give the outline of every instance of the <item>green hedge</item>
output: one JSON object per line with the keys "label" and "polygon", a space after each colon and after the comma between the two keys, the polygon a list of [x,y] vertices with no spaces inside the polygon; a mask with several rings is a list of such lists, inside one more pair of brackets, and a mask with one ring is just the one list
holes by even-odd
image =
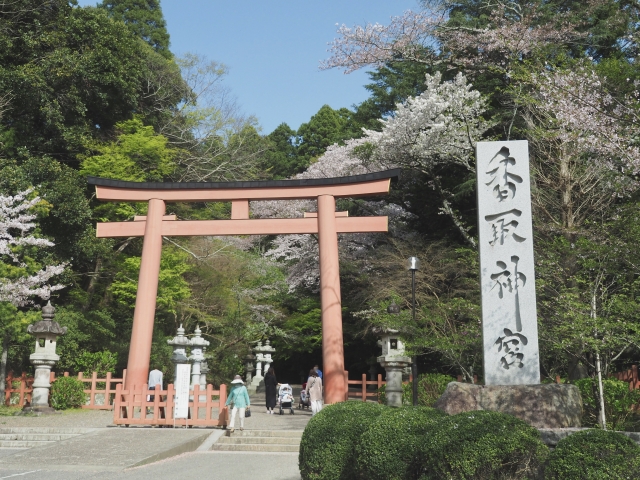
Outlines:
{"label": "green hedge", "polygon": [[468,480],[511,479],[537,478],[549,452],[547,447],[540,440],[539,431],[513,416],[496,412],[476,411],[451,416],[434,423],[430,434],[424,436],[419,456],[422,475],[419,480],[464,479]]}
{"label": "green hedge", "polygon": [[75,378],[71,377],[59,377],[51,384],[51,406],[57,410],[63,410],[71,408],[79,408],[86,403],[88,395],[84,391],[84,383]]}
{"label": "green hedge", "polygon": [[545,469],[545,479],[556,480],[612,480],[635,479],[640,478],[640,447],[627,437],[618,433],[596,429],[590,429],[573,434],[560,441],[550,455],[548,464]]}
{"label": "green hedge", "polygon": [[362,434],[357,453],[357,464],[358,478],[364,480],[417,480],[420,475],[418,456],[423,437],[429,435],[433,427],[433,423],[445,417],[445,413],[431,408],[423,407],[403,407],[401,408],[388,408],[380,415],[376,417],[367,431]]}
{"label": "green hedge", "polygon": [[311,418],[305,429],[301,440],[299,458],[299,466],[302,480],[353,480],[356,476],[356,456],[360,437],[380,414],[388,408],[379,404],[357,401],[348,401],[327,406]]}

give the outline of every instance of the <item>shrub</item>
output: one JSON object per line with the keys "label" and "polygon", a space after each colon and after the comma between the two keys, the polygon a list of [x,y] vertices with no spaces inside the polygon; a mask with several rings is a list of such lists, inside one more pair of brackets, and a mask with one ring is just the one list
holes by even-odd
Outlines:
{"label": "shrub", "polygon": [[432,424],[446,416],[444,412],[426,407],[403,407],[401,408],[388,409],[375,419],[367,431],[362,434],[357,455],[357,464],[358,478],[365,480],[417,480],[420,474],[418,456],[422,437],[428,435],[433,427]]}
{"label": "shrub", "polygon": [[84,383],[72,377],[59,377],[51,384],[51,406],[57,410],[63,410],[71,408],[79,408],[86,403],[87,395],[84,391]]}
{"label": "shrub", "polygon": [[353,480],[356,475],[356,454],[358,450],[360,437],[370,426],[377,416],[388,408],[379,404],[356,401],[348,401],[327,406],[311,419],[304,430],[300,445],[299,462],[300,473],[303,480]]}
{"label": "shrub", "polygon": [[117,362],[117,353],[106,350],[101,352],[93,352],[83,351],[73,359],[74,369],[77,372],[83,372],[86,376],[90,376],[94,371],[98,373],[98,377],[105,377],[107,373],[115,373],[115,369]]}
{"label": "shrub", "polygon": [[420,480],[460,479],[475,480],[536,478],[548,454],[548,449],[540,440],[539,432],[521,420],[510,415],[487,411],[476,411],[463,413],[444,418],[433,425],[431,432],[423,437],[419,458],[422,475]]}
{"label": "shrub", "polygon": [[590,429],[573,434],[561,440],[554,451],[550,454],[548,463],[545,469],[545,479],[580,480],[616,480],[640,478],[640,447],[627,437],[618,433],[596,429]]}
{"label": "shrub", "polygon": [[[640,390],[629,390],[628,383],[615,379],[603,379],[603,393],[605,405],[605,414],[608,428],[615,430],[624,430],[631,418],[633,412],[632,407],[640,402]],[[598,402],[597,384],[596,380],[591,378],[586,378],[574,382],[579,389],[582,397],[584,409],[582,421],[584,426],[598,426],[597,416],[598,416]]]}
{"label": "shrub", "polygon": [[[435,402],[444,392],[448,384],[455,379],[447,375],[432,373],[419,375],[418,392],[418,406],[432,407]],[[413,404],[412,382],[403,385],[402,404],[408,406]],[[386,385],[383,385],[378,392],[378,399],[381,404],[386,404]]]}
{"label": "shrub", "polygon": [[431,373],[419,376],[418,391],[418,401],[419,405],[430,407],[433,406],[436,401],[444,392],[447,386],[450,382],[455,381],[453,377],[446,375],[435,373]]}

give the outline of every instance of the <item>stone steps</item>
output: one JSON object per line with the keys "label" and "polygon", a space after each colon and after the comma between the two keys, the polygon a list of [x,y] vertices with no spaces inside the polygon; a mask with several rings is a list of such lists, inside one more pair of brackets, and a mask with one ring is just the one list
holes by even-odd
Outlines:
{"label": "stone steps", "polygon": [[303,431],[286,431],[250,430],[240,431],[236,430],[234,433],[226,432],[226,435],[221,437],[212,447],[211,450],[218,451],[247,451],[270,452],[298,452]]}
{"label": "stone steps", "polygon": [[0,448],[30,448],[48,445],[52,444],[72,438],[94,431],[96,429],[84,428],[50,428],[45,427],[41,428],[35,427],[9,427],[5,428],[0,428]]}

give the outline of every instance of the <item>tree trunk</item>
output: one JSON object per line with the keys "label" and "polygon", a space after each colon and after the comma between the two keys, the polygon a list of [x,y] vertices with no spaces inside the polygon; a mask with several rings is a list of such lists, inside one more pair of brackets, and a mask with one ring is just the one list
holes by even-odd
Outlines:
{"label": "tree trunk", "polygon": [[4,336],[2,344],[2,351],[0,357],[0,393],[1,405],[5,405],[5,397],[6,375],[7,366],[8,352],[11,336],[8,332]]}
{"label": "tree trunk", "polygon": [[91,276],[87,290],[87,299],[85,304],[82,308],[82,311],[85,312],[90,308],[92,299],[94,294],[96,285],[98,281],[98,277],[102,266],[103,261],[101,257],[99,257],[96,262],[96,263],[93,275]]}
{"label": "tree trunk", "polygon": [[596,352],[596,366],[598,381],[599,404],[600,408],[599,409],[598,422],[603,430],[607,430],[606,423],[605,406],[603,394],[603,386],[602,379],[601,364],[599,352]]}
{"label": "tree trunk", "polygon": [[[598,418],[598,422],[602,429],[606,431],[606,422],[605,407],[603,389],[601,363],[599,351],[597,349],[596,354],[596,371],[598,383],[598,401],[599,407]],[[599,282],[598,281],[592,292],[591,305],[591,318],[595,320],[596,318],[596,305],[597,307],[596,289]],[[597,339],[597,329],[594,335]]]}

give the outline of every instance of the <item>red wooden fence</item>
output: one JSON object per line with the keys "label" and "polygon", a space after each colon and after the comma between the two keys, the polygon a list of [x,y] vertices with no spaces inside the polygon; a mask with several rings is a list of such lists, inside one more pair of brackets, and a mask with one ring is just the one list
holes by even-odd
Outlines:
{"label": "red wooden fence", "polygon": [[633,365],[630,369],[624,371],[611,374],[611,376],[619,380],[627,382],[629,385],[629,390],[640,389],[640,381],[638,377],[638,365]]}
{"label": "red wooden fence", "polygon": [[[386,381],[382,380],[382,374],[377,374],[377,380],[369,381],[366,379],[368,375],[362,374],[361,380],[348,380],[348,371],[344,371],[345,389],[345,401],[351,398],[360,399],[365,402],[370,398],[374,401],[378,402],[378,394],[382,385],[386,385]],[[349,391],[349,386],[360,386],[359,391]],[[367,391],[367,385],[371,385],[375,386],[375,391]],[[402,382],[406,385],[412,381],[412,377],[410,374],[408,382]]]}
{"label": "red wooden fence", "polygon": [[[81,407],[87,409],[112,410],[113,406],[113,401],[115,397],[116,386],[123,383],[126,376],[126,368],[123,372],[123,378],[113,378],[111,373],[107,373],[106,378],[98,378],[97,372],[93,372],[91,378],[85,378],[81,371],[76,378],[89,386],[83,391],[89,395],[87,403]],[[23,372],[20,377],[14,377],[11,371],[6,378],[5,395],[5,405],[23,407],[30,404],[33,387],[32,386],[34,379]],[[52,384],[56,378],[55,373],[51,371],[50,378]],[[98,388],[99,383],[104,383],[104,388]],[[70,372],[65,372],[63,376],[68,377]]]}
{"label": "red wooden fence", "polygon": [[[118,425],[191,426],[226,426],[228,422],[228,409],[225,405],[227,397],[226,385],[222,384],[218,390],[214,390],[212,385],[208,384],[206,390],[200,390],[200,385],[195,385],[193,390],[190,390],[189,419],[174,419],[175,399],[175,390],[173,384],[169,384],[166,390],[149,390],[145,384],[141,390],[125,390],[119,383],[116,387],[116,394],[114,402],[114,424]],[[146,399],[153,395],[153,401]]]}
{"label": "red wooden fence", "polygon": [[[386,381],[382,381],[382,374],[377,374],[377,380],[371,381],[367,381],[367,374],[362,374],[361,380],[349,380],[347,371],[344,372],[345,386],[345,400],[352,398],[356,398],[366,402],[369,397],[374,401],[378,402],[378,392],[381,386],[386,384]],[[349,385],[360,386],[359,391],[349,391]],[[367,385],[375,385],[375,391],[367,391]]]}

